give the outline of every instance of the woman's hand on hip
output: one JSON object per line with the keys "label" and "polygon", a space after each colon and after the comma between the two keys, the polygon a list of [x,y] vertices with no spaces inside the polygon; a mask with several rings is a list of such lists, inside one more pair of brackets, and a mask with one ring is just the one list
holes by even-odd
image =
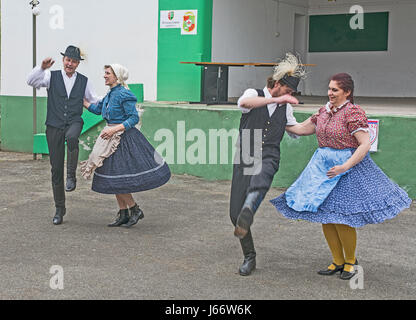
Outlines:
{"label": "woman's hand on hip", "polygon": [[347,171],[347,168],[343,165],[337,165],[333,167],[327,172],[327,174],[328,178],[332,178]]}
{"label": "woman's hand on hip", "polygon": [[115,127],[109,127],[111,128],[104,129],[101,134],[101,138],[106,140],[111,138],[117,131],[116,129],[115,131]]}
{"label": "woman's hand on hip", "polygon": [[116,133],[120,131],[123,132],[125,131],[125,128],[123,124],[117,124],[119,125],[112,126],[107,128],[103,130],[100,136],[104,139],[109,139]]}

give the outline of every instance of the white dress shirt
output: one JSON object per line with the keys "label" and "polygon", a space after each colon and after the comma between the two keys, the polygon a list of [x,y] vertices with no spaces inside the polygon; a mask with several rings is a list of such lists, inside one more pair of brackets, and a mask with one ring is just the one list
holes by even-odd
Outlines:
{"label": "white dress shirt", "polygon": [[[242,107],[240,104],[241,104],[242,99],[255,97],[259,97],[258,96],[257,90],[251,88],[246,90],[245,91],[242,96],[238,99],[238,106],[242,112],[243,113],[247,113],[251,111],[252,109]],[[295,125],[298,123],[296,119],[293,114],[293,108],[291,104],[287,103],[286,114],[287,121],[286,125],[289,126]],[[278,106],[277,106],[276,102],[271,104],[267,104],[267,106],[269,113],[270,118],[274,112]],[[263,90],[266,99],[267,98],[272,98],[272,97],[267,87],[266,86]],[[292,133],[287,132],[290,137],[296,139],[300,137]],[[279,107],[281,106],[285,106],[283,105],[279,105]]]}
{"label": "white dress shirt", "polygon": [[[238,102],[238,106],[243,113],[247,113],[251,111],[251,109],[242,107],[240,104],[242,100],[242,99],[256,97],[259,95],[255,89],[247,89],[239,99]],[[285,125],[296,125],[297,123],[296,119],[293,115],[293,108],[291,104],[287,103],[286,114],[287,120],[287,124]],[[271,103],[273,104],[268,104],[267,107],[269,112],[269,116],[271,117],[277,107],[277,103]],[[272,98],[272,96],[266,86],[263,90],[264,94],[265,94],[265,98]],[[280,105],[278,106],[282,106],[284,105]]]}
{"label": "white dress shirt", "polygon": [[[36,66],[29,75],[27,80],[27,84],[39,90],[41,87],[45,87],[49,90],[51,76],[51,72],[49,69],[43,70],[40,66]],[[77,77],[77,71],[71,76],[73,77],[68,77],[64,70],[61,70],[62,75],[68,98],[69,98],[71,92]],[[85,91],[84,98],[90,103],[96,103],[100,100],[96,95],[89,80],[88,79]]]}

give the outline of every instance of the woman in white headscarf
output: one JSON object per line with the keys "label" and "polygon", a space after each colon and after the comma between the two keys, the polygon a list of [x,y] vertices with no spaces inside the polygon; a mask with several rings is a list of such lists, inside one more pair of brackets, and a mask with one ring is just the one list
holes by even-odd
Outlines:
{"label": "woman in white headscarf", "polygon": [[170,171],[168,166],[143,135],[135,126],[139,121],[139,116],[136,107],[137,99],[126,84],[129,74],[126,68],[118,64],[113,64],[104,66],[105,72],[104,77],[105,83],[110,89],[105,97],[98,104],[91,104],[84,100],[84,107],[94,114],[101,114],[107,124],[100,134],[88,159],[81,163],[81,172],[85,179],[93,175],[92,190],[103,194],[115,194],[120,209],[114,222],[108,225],[109,227],[120,226],[129,227],[135,224],[145,216],[133,198],[132,193],[156,188],[166,183],[170,178]]}

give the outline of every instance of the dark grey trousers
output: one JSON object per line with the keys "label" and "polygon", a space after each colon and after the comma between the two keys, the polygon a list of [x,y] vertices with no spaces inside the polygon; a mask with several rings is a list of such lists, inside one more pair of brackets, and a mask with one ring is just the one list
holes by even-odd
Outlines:
{"label": "dark grey trousers", "polygon": [[[54,195],[55,207],[65,207],[64,175],[65,144],[66,140],[68,153],[78,154],[79,146],[79,137],[82,129],[83,123],[79,122],[74,123],[69,125],[62,129],[49,126],[46,129],[46,136],[49,150],[52,178],[52,186]],[[71,161],[78,161],[78,157],[77,157]]]}
{"label": "dark grey trousers", "polygon": [[[244,173],[244,166],[238,164],[234,164],[231,188],[230,207],[230,217],[233,224],[235,226],[248,194],[254,192],[258,192],[257,198],[260,200],[256,209],[257,209],[261,201],[269,190],[273,180],[274,176],[278,170],[279,164],[279,159],[269,158],[262,159],[261,171],[255,175],[248,175]],[[243,252],[245,258],[254,258],[256,255],[253,238],[250,229],[247,234],[240,242]]]}
{"label": "dark grey trousers", "polygon": [[258,191],[263,199],[270,188],[273,181],[274,176],[278,170],[279,162],[280,161],[272,158],[262,159],[262,167],[260,172],[255,175],[244,175],[244,168],[242,165],[234,164],[232,181],[231,185],[230,208],[230,217],[233,224],[235,226],[240,213],[247,196],[251,192]]}

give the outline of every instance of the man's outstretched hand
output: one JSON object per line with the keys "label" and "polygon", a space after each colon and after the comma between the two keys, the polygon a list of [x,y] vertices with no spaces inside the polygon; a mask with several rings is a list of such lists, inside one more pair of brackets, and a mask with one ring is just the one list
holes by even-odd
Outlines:
{"label": "man's outstretched hand", "polygon": [[56,62],[50,57],[46,58],[42,61],[41,69],[42,68],[43,70],[48,69]]}

